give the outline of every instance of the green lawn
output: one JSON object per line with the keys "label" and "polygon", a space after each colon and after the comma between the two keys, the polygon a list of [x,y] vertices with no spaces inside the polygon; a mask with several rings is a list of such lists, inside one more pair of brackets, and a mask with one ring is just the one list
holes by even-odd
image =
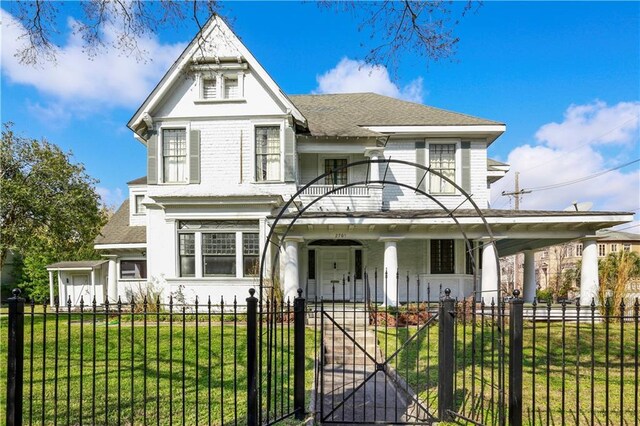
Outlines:
{"label": "green lawn", "polygon": [[[525,424],[562,424],[564,419],[565,424],[635,424],[635,394],[638,383],[636,372],[638,349],[635,344],[636,324],[626,323],[622,330],[619,322],[609,324],[608,339],[609,345],[607,358],[607,331],[605,323],[593,324],[594,343],[592,347],[592,324],[582,322],[579,329],[574,322],[567,322],[564,327],[564,345],[562,324],[557,322],[550,323],[547,343],[547,322],[533,323],[525,320],[523,374],[523,414]],[[465,325],[458,324],[456,331],[456,355],[454,383],[457,411],[486,424],[493,424],[497,421],[498,393],[498,331],[486,321],[483,336],[480,322],[474,329],[470,321]],[[424,330],[413,340],[403,347],[403,343],[416,333],[416,327],[377,329],[382,349],[389,355],[402,348],[391,364],[419,395],[432,412],[437,412],[438,348],[438,327],[432,326]],[[591,397],[593,391],[594,418],[591,422]],[[474,355],[471,343],[475,332],[476,343]],[[505,354],[508,358],[508,333],[507,329]],[[508,371],[504,379],[508,386]],[[534,352],[534,329],[535,333],[535,357]],[[606,414],[607,404],[609,412],[608,419]],[[620,407],[623,400],[622,417]]]}
{"label": "green lawn", "polygon": [[[246,420],[246,326],[240,321],[235,328],[228,315],[223,324],[214,321],[209,329],[206,316],[187,316],[183,325],[182,317],[177,315],[171,324],[167,315],[156,318],[155,313],[147,317],[146,337],[142,316],[137,315],[132,323],[131,315],[124,315],[121,322],[114,316],[105,321],[105,314],[97,314],[94,326],[91,315],[85,314],[83,322],[78,315],[60,315],[57,324],[54,316],[47,316],[46,325],[42,315],[36,314],[32,324],[30,314],[25,317],[24,413],[26,425],[31,417],[35,424],[159,424],[202,424],[244,424]],[[289,327],[278,327],[277,338],[283,349],[276,354],[277,367],[273,377],[284,391],[275,395],[278,414],[293,406],[293,358],[289,364],[289,352],[293,353],[293,324]],[[6,332],[7,316],[0,317],[0,391],[0,420],[5,418],[7,336]],[[307,330],[307,371],[313,371],[313,330]],[[307,392],[311,391],[313,374],[306,374]]]}

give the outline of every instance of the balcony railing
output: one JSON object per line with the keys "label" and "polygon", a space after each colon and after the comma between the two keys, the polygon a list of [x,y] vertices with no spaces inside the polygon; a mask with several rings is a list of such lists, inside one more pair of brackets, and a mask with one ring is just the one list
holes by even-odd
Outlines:
{"label": "balcony railing", "polygon": [[[334,196],[366,197],[370,196],[369,195],[369,188],[364,185],[359,185],[342,188],[337,190],[330,195]],[[336,188],[332,185],[312,185],[307,188],[303,191],[302,195],[313,196],[320,196],[325,194]]]}

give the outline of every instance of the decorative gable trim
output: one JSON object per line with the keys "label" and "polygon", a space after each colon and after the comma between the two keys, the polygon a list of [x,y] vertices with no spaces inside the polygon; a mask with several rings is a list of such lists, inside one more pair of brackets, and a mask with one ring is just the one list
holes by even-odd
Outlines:
{"label": "decorative gable trim", "polygon": [[[202,40],[206,40],[217,27],[227,38],[226,43],[233,44],[240,54],[240,58],[244,58],[257,77],[262,80],[275,97],[296,120],[306,126],[306,119],[252,54],[227,25],[222,18],[214,14],[189,44],[138,109],[126,126],[146,141],[149,136],[148,131],[150,130],[142,117],[158,105],[164,96],[187,67],[203,65],[208,68],[212,64],[219,64],[229,59],[225,57],[206,56],[206,47],[202,45]],[[202,52],[199,59],[191,60],[198,55],[198,51]],[[237,62],[239,58],[234,58]]]}

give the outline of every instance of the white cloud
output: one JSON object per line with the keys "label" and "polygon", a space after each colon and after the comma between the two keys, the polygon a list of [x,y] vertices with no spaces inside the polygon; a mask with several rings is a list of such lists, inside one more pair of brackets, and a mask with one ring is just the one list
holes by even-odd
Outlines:
{"label": "white cloud", "polygon": [[345,57],[332,69],[317,77],[318,86],[313,93],[348,93],[371,92],[409,101],[422,103],[424,95],[423,80],[420,76],[406,85],[400,87],[391,80],[387,69],[380,65],[369,65],[362,61],[353,60]]}
{"label": "white cloud", "polygon": [[[50,107],[39,105],[39,108],[58,109],[62,101],[66,107],[73,109],[79,104],[89,105],[94,108],[103,107],[134,107],[142,101],[184,48],[183,44],[162,44],[155,38],[139,39],[139,47],[145,51],[149,59],[145,62],[123,55],[116,48],[105,51],[90,59],[83,50],[80,36],[71,32],[74,22],[69,20],[70,35],[63,46],[57,51],[57,62],[44,62],[38,66],[21,65],[15,55],[16,50],[24,44],[20,37],[25,30],[10,13],[0,9],[0,15],[2,22],[2,72],[10,82],[34,87],[42,94],[48,95],[55,100]],[[111,44],[115,39],[116,35],[112,27],[103,28],[107,44]]]}
{"label": "white cloud", "polygon": [[[507,161],[511,166],[511,171],[501,180],[492,186],[492,205],[497,208],[508,207],[508,201],[499,195],[503,191],[514,191],[514,172],[520,172],[520,187],[526,189],[566,182],[595,174],[640,157],[640,143],[639,130],[640,102],[623,102],[610,106],[603,102],[597,101],[586,105],[572,105],[567,109],[563,122],[544,124],[536,133],[537,145],[522,145],[515,148],[509,153]],[[637,163],[625,168],[607,173],[593,179],[553,189],[537,191],[523,195],[520,209],[548,209],[561,210],[575,202],[594,202],[594,210],[633,211],[640,207],[640,169]]]}
{"label": "white cloud", "polygon": [[118,209],[124,200],[123,191],[119,188],[112,189],[104,187],[96,187],[96,191],[100,197],[103,205],[115,210]]}
{"label": "white cloud", "polygon": [[621,102],[609,108],[603,101],[596,101],[586,105],[571,105],[565,113],[563,122],[545,124],[536,133],[536,139],[550,146],[565,149],[586,144],[593,146],[608,144],[625,144],[637,140],[638,124],[640,120],[640,102]]}

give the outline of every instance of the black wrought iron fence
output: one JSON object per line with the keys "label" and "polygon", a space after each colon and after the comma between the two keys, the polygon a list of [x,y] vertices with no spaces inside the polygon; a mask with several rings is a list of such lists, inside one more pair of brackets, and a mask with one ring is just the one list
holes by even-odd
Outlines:
{"label": "black wrought iron fence", "polygon": [[562,424],[607,425],[637,425],[639,420],[639,336],[640,302],[636,299],[615,307],[606,300],[604,306],[597,306],[594,301],[588,306],[580,306],[579,302],[555,304],[549,302],[526,304],[516,298],[505,304],[495,302],[476,304],[469,300],[455,301],[456,312],[454,372],[455,390],[454,412],[461,418],[466,418],[480,424],[515,424],[538,425]]}
{"label": "black wrought iron fence", "polygon": [[[267,421],[275,411],[279,417],[304,405],[304,381],[302,385],[302,398],[296,401],[293,376],[295,340],[304,348],[304,321],[295,329],[294,303],[267,303],[259,312],[258,301],[253,295],[241,304],[235,300],[187,304],[142,300],[97,306],[95,301],[87,305],[81,299],[79,308],[55,303],[53,307],[24,302],[16,291],[15,297],[9,300],[9,315],[1,319],[9,333],[7,351],[0,351],[3,365],[7,366],[5,401],[0,404],[8,425],[32,424],[79,425],[83,424],[214,425],[256,424],[263,410]],[[270,407],[257,399],[255,389],[264,387],[259,381],[258,354],[258,324],[267,322],[275,314],[276,325],[271,331],[278,342],[278,353],[273,360],[272,379],[278,385],[272,388]],[[298,351],[304,362],[304,349]],[[304,306],[304,299],[294,302]]]}
{"label": "black wrought iron fence", "polygon": [[386,275],[380,287],[371,285],[377,276],[364,276],[365,289],[351,287],[353,300],[349,300],[345,285],[337,288],[329,301],[316,297],[308,305],[301,295],[293,301],[260,303],[252,294],[245,302],[209,301],[193,305],[144,300],[98,306],[92,303],[75,308],[68,305],[39,306],[15,297],[9,300],[9,315],[0,317],[7,344],[0,353],[6,387],[0,398],[0,415],[9,424],[180,424],[274,424],[294,417],[299,420],[306,415],[326,423],[398,423],[429,424],[437,419],[491,425],[550,424],[637,425],[639,420],[640,303],[637,299],[618,306],[538,303],[524,304],[517,293],[507,302],[477,303],[473,298],[454,300],[447,288],[437,302],[440,286],[409,279],[402,280],[407,297],[396,306],[382,305],[375,292],[388,286]]}

